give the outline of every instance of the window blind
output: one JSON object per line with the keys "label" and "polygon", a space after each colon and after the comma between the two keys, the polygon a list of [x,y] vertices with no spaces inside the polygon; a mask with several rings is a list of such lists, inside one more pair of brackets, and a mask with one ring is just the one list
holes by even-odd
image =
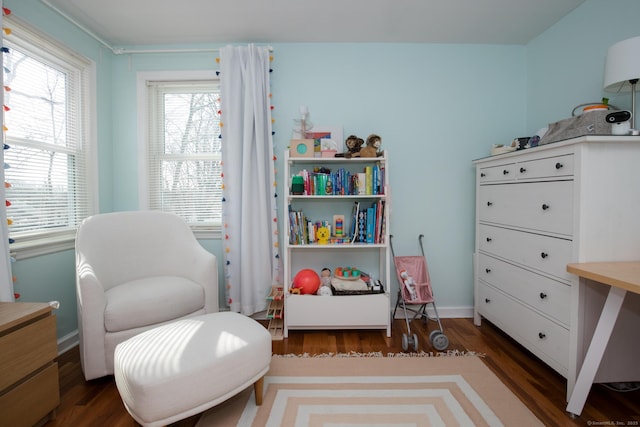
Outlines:
{"label": "window blind", "polygon": [[72,242],[79,222],[94,212],[94,201],[89,186],[90,139],[87,109],[92,66],[90,62],[15,19],[11,23],[13,34],[4,40],[4,44],[10,51],[4,55],[5,109],[5,141],[9,148],[5,152],[5,161],[9,168],[5,170],[7,200],[11,203],[7,208],[7,215],[11,222],[9,233],[17,248],[26,248],[36,243],[43,245],[64,239]]}
{"label": "window blind", "polygon": [[169,82],[147,82],[149,101],[149,135],[147,159],[148,201],[150,208],[178,214],[186,220],[195,231],[212,231],[220,229],[222,199],[221,172],[220,105],[219,86],[217,81],[171,81]]}

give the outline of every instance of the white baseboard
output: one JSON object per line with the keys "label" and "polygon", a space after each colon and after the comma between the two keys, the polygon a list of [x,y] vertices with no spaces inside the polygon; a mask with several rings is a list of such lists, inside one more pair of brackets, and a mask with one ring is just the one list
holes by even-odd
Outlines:
{"label": "white baseboard", "polygon": [[[438,313],[440,318],[472,318],[474,313],[473,306],[453,307],[442,307],[438,306]],[[401,303],[396,310],[395,319],[399,318],[404,319],[405,317],[403,309]],[[435,313],[431,305],[427,307],[426,311],[429,316],[435,318]],[[407,311],[407,315],[411,318],[415,314]]]}
{"label": "white baseboard", "polygon": [[64,336],[59,338],[57,342],[58,351],[58,355],[62,354],[69,350],[75,346],[79,345],[79,337],[78,330],[76,330]]}

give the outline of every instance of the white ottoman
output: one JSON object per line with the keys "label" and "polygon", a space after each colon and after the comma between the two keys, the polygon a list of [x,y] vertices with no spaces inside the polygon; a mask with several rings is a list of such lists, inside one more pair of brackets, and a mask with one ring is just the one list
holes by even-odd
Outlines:
{"label": "white ottoman", "polygon": [[263,377],[269,368],[272,354],[270,333],[258,322],[246,316],[231,312],[222,312],[203,315],[181,320],[141,333],[118,345],[115,350],[114,363],[114,374],[117,387],[126,408],[133,418],[143,426],[163,426],[202,412],[224,401],[253,384],[255,388],[256,403],[261,405]]}

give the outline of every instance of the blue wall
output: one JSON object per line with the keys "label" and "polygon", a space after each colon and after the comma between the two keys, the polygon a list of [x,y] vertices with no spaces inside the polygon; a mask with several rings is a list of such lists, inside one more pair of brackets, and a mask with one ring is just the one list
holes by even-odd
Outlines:
{"label": "blue wall", "polygon": [[[471,160],[488,155],[492,143],[509,143],[513,138],[529,135],[550,122],[569,117],[574,106],[602,98],[602,74],[607,46],[616,41],[639,34],[640,2],[633,0],[589,0],[528,45],[368,44],[275,44],[272,81],[278,169],[282,170],[282,155],[288,144],[299,105],[308,105],[313,123],[327,126],[342,125],[344,135],[355,134],[364,138],[371,133],[381,134],[384,149],[389,152],[393,210],[390,224],[396,250],[401,254],[418,254],[417,234],[425,234],[425,249],[440,310],[471,307],[473,303],[472,255],[474,246],[474,173]],[[135,74],[140,71],[216,69],[214,53],[114,55],[35,0],[5,0],[5,5],[20,17],[98,62],[99,75],[98,102],[101,211],[136,209],[138,205],[137,180],[138,173]],[[59,299],[63,304],[58,313],[58,336],[68,335],[76,329],[73,264],[72,251],[18,262],[13,266],[23,301]],[[221,257],[219,240],[202,241],[209,250]],[[610,96],[612,103],[628,108],[630,98]],[[279,176],[281,194],[283,177]]]}
{"label": "blue wall", "polygon": [[574,107],[580,104],[591,102],[600,102],[603,97],[608,97],[611,104],[622,109],[631,109],[631,99],[629,92],[620,95],[604,92],[602,88],[606,55],[608,47],[619,41],[640,35],[640,3],[636,0],[588,0],[551,28],[527,45],[527,126],[528,134],[532,134],[549,123],[570,117]]}

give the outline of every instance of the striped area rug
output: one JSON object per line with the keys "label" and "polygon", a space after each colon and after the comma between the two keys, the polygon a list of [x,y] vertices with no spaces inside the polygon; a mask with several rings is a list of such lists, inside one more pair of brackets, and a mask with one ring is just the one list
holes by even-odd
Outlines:
{"label": "striped area rug", "polygon": [[274,356],[265,381],[263,406],[256,407],[252,387],[224,403],[205,412],[196,427],[229,426],[343,427],[352,426],[520,426],[543,426],[540,422],[516,396],[485,366],[480,357],[466,354],[453,357],[419,357],[407,355],[356,357],[352,355],[331,355],[327,357],[298,357]]}

